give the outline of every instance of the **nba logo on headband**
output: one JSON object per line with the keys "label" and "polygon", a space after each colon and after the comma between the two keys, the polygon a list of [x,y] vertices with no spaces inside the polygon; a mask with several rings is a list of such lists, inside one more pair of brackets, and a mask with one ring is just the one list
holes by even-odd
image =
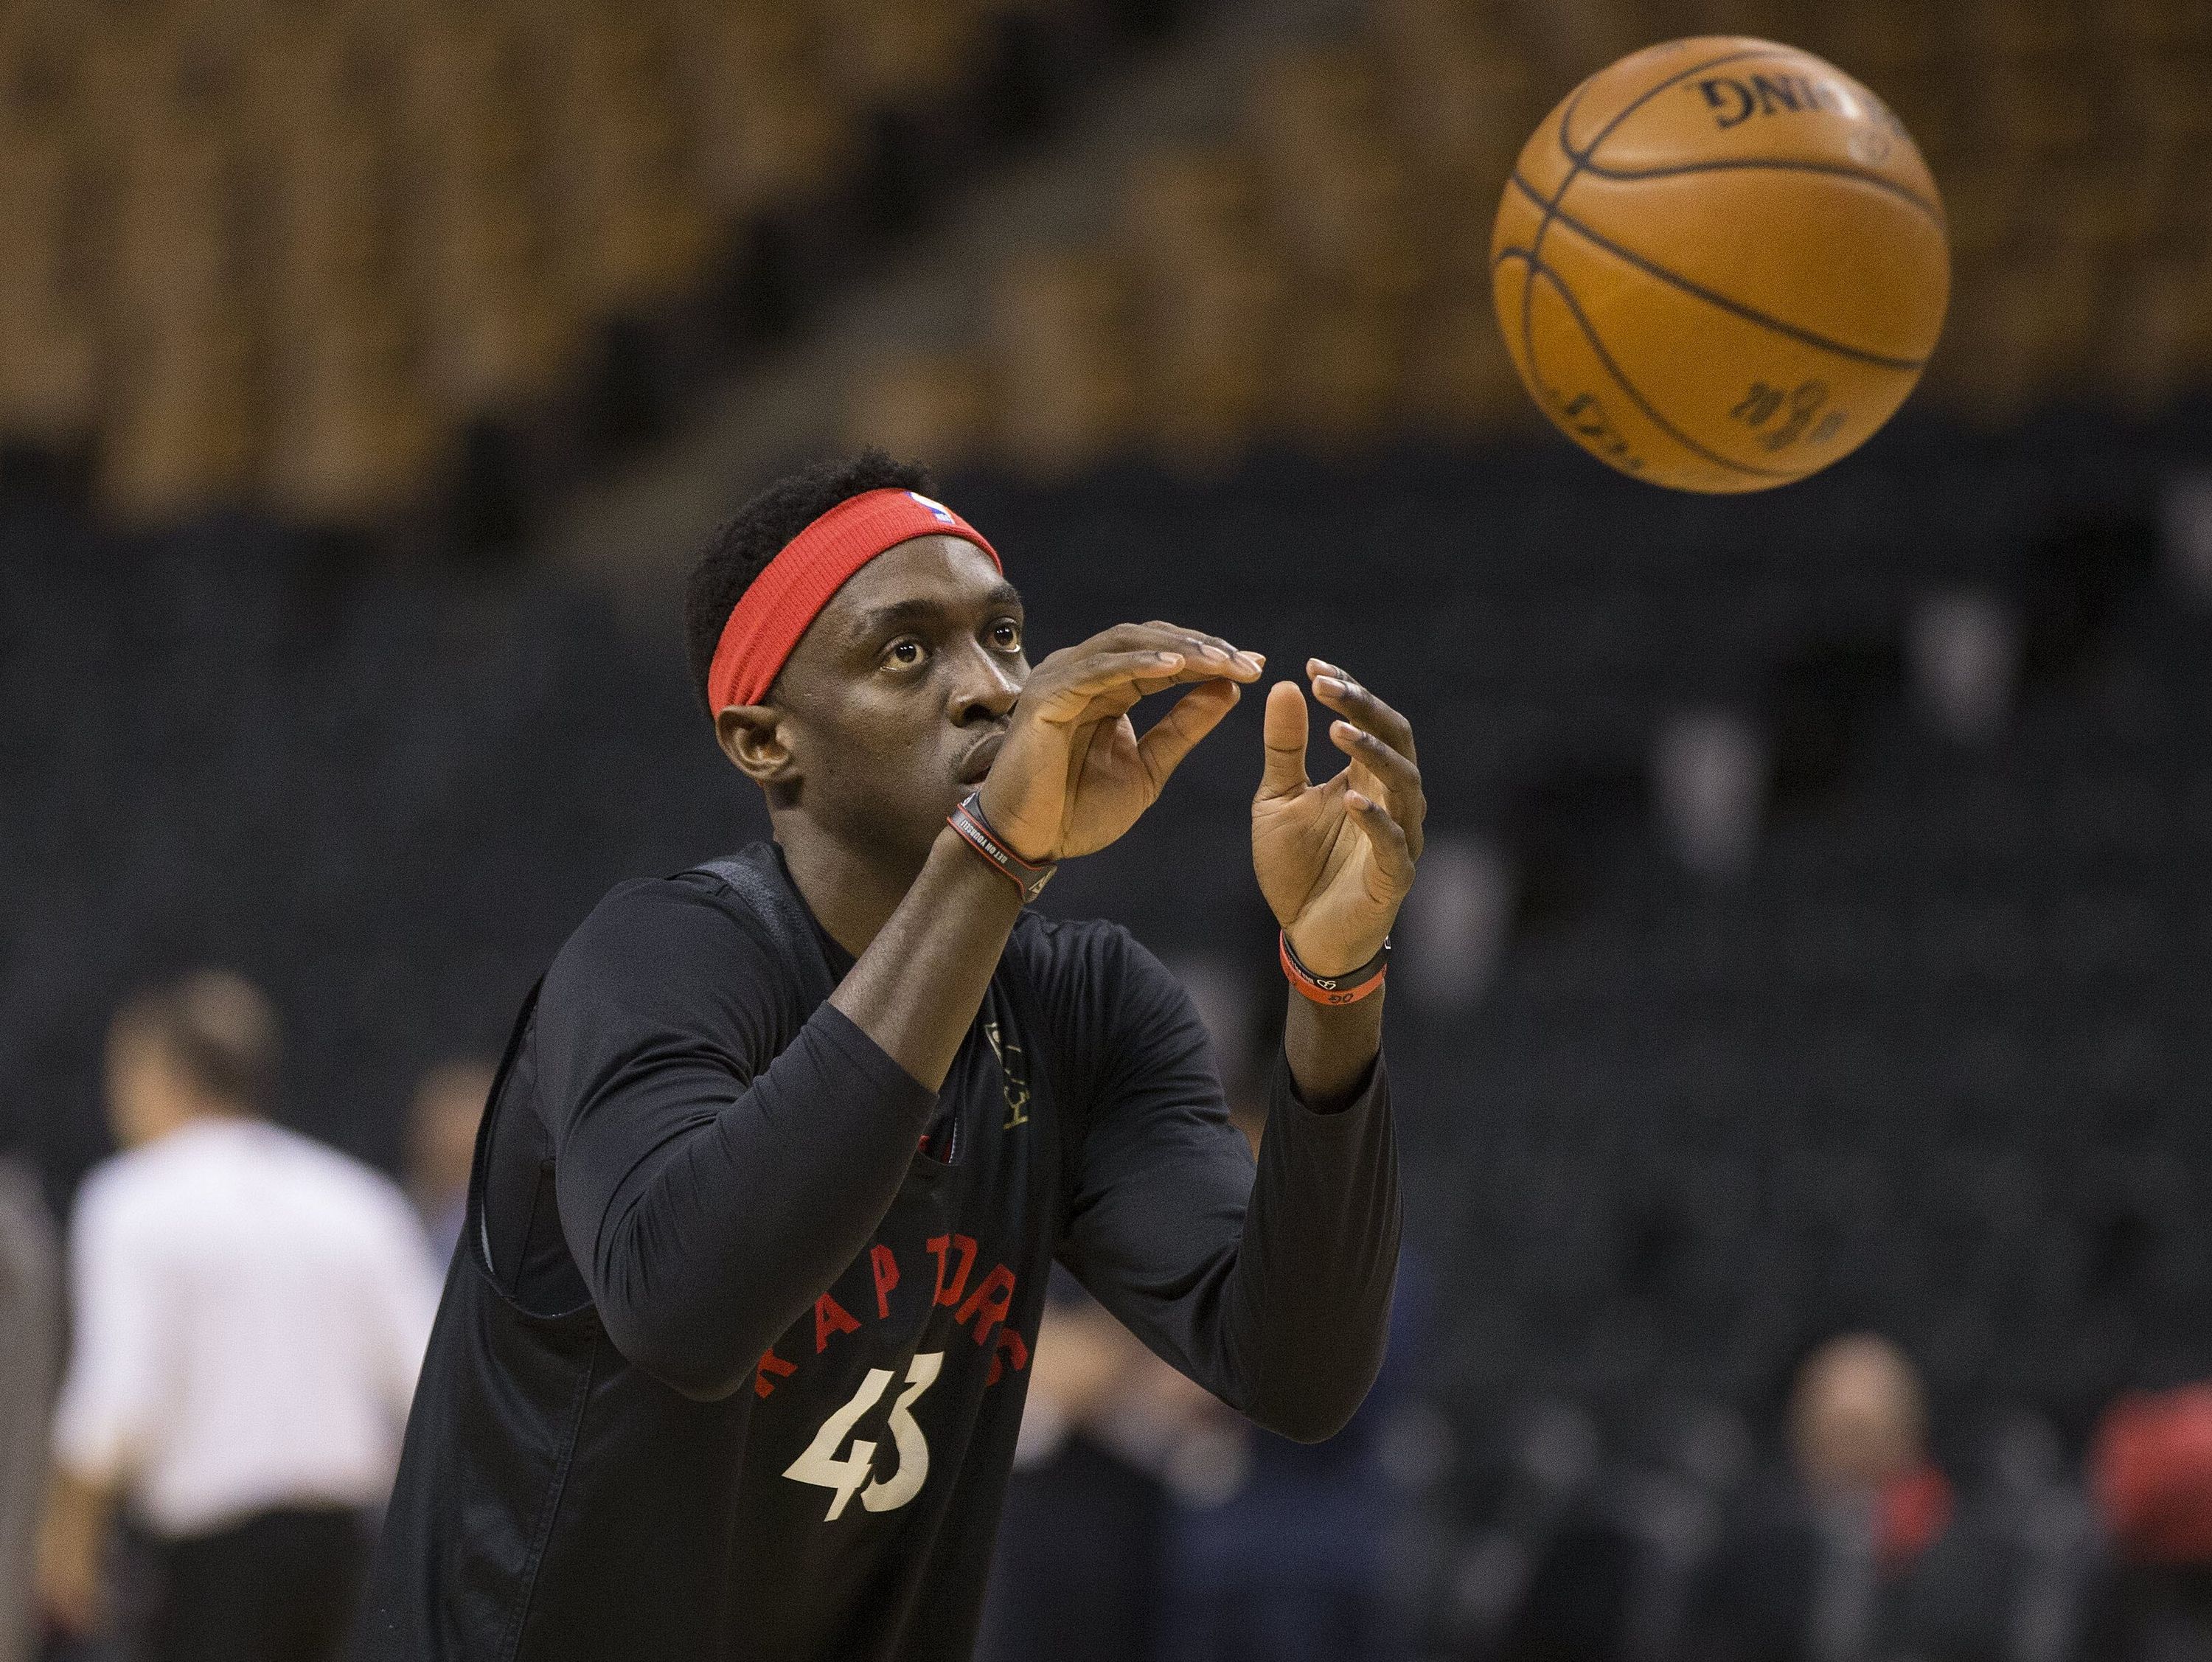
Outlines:
{"label": "nba logo on headband", "polygon": [[949,525],[957,524],[957,516],[944,505],[910,490],[907,494],[915,502],[925,508],[940,523]]}

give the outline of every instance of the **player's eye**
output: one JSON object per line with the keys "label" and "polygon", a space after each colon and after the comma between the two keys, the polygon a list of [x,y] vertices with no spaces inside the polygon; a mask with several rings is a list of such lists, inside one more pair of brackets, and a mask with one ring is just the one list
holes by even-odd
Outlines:
{"label": "player's eye", "polygon": [[886,662],[902,668],[912,667],[922,662],[927,656],[927,649],[921,642],[911,637],[901,637],[884,649]]}
{"label": "player's eye", "polygon": [[1018,651],[1022,645],[1022,624],[1018,619],[1002,618],[991,626],[991,638],[994,645],[1006,651]]}

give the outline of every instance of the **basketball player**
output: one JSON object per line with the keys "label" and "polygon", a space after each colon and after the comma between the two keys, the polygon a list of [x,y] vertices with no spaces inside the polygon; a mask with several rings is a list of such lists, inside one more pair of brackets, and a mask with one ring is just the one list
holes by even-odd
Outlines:
{"label": "basketball player", "polygon": [[[570,937],[519,1021],[480,1133],[463,1245],[449,1273],[372,1580],[357,1654],[374,1662],[611,1662],[965,1658],[972,1644],[1049,1267],[1057,1257],[1154,1350],[1260,1423],[1301,1440],[1332,1435],[1361,1402],[1379,1364],[1401,1228],[1395,1148],[1378,1043],[1387,932],[1413,879],[1425,805],[1407,721],[1333,665],[1306,667],[1350,766],[1320,786],[1306,779],[1307,694],[1293,681],[1270,689],[1252,841],[1260,887],[1280,921],[1289,1014],[1259,1167],[1231,1123],[1194,1005],[1158,961],[1115,924],[1053,922],[1025,909],[1056,866],[1120,837],[1261,670],[1257,656],[1173,624],[1124,624],[1030,665],[1020,600],[984,537],[928,496],[926,474],[873,453],[773,485],[717,534],[693,575],[687,606],[693,667],[726,756],[765,793],[775,840],[679,877],[617,886]],[[1127,714],[1143,695],[1178,687],[1178,702],[1139,740]]]}

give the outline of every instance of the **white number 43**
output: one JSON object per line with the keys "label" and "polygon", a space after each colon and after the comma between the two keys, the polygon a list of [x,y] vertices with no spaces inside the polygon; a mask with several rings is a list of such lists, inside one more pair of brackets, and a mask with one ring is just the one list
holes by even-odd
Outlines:
{"label": "white number 43", "polygon": [[810,1445],[783,1473],[786,1477],[835,1491],[824,1521],[837,1520],[856,1492],[868,1512],[886,1512],[905,1505],[919,1493],[927,1476],[929,1456],[927,1440],[909,1410],[939,1376],[944,1352],[916,1354],[909,1361],[903,1390],[890,1409],[888,1424],[899,1462],[889,1481],[878,1480],[872,1472],[876,1440],[854,1440],[849,1454],[841,1460],[836,1453],[858,1422],[881,1399],[893,1376],[890,1369],[870,1369],[854,1397],[825,1420]]}

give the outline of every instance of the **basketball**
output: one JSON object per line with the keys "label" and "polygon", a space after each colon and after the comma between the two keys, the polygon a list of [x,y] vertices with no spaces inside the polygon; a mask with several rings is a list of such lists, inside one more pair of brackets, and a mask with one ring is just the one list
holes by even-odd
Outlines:
{"label": "basketball", "polygon": [[1892,416],[1917,383],[1942,326],[1950,282],[1945,215],[1933,178],[1911,137],[1877,96],[1824,60],[1787,46],[1745,37],[1700,37],[1661,44],[1628,56],[1583,82],[1544,120],[1522,149],[1498,210],[1492,243],[1493,297],[1499,325],[1522,382],[1549,417],[1585,449],[1629,476],[1675,489],[1713,494],[1763,490],[1810,475],[1858,447]]}

